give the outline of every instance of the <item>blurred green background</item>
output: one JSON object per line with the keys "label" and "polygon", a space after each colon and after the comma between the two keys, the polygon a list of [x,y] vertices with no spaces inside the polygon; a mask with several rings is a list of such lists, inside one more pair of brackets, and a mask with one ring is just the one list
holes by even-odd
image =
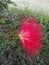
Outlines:
{"label": "blurred green background", "polygon": [[[27,9],[27,7],[23,10],[17,8],[17,5],[16,5],[12,2],[9,0],[0,0],[0,65],[49,65],[49,16],[45,15],[41,12],[40,13],[32,12],[32,11]],[[18,30],[19,30],[19,21],[22,16],[26,17],[26,16],[30,15],[36,18],[39,22],[43,24],[44,38],[43,42],[44,46],[44,47],[39,55],[33,60],[29,57],[28,57],[24,51],[22,51],[20,45],[18,41],[19,41],[16,37],[14,33],[11,31],[15,29]],[[13,7],[9,7],[9,4],[12,4]]]}

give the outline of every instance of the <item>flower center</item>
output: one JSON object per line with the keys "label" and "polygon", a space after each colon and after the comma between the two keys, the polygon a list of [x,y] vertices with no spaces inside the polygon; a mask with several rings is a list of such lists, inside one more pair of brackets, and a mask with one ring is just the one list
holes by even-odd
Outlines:
{"label": "flower center", "polygon": [[22,34],[19,34],[20,39],[22,40],[24,38]]}

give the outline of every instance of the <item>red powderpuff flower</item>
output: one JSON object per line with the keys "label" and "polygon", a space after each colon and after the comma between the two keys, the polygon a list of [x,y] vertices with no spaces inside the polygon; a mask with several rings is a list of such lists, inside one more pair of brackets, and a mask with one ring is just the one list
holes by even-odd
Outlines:
{"label": "red powderpuff flower", "polygon": [[36,19],[29,16],[30,17],[24,18],[26,19],[22,18],[21,17],[20,24],[20,32],[19,36],[22,42],[22,46],[23,48],[27,53],[28,54],[32,56],[32,57],[36,57],[36,55],[38,55],[43,46],[42,42],[43,36],[42,25],[37,23]]}

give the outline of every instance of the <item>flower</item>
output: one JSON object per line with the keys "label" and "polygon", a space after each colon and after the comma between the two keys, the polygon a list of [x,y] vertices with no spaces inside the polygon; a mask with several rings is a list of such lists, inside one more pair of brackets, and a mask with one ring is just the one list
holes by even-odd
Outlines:
{"label": "flower", "polygon": [[[23,49],[28,53],[26,54],[33,56],[31,57],[36,57],[39,53],[40,51],[43,47],[43,43],[42,42],[43,36],[42,25],[36,22],[38,21],[36,19],[29,16],[30,17],[24,18],[26,19],[22,18],[21,17],[20,24],[20,31],[19,35],[21,42],[22,40],[22,45]],[[21,24],[21,22],[22,22],[22,23]]]}

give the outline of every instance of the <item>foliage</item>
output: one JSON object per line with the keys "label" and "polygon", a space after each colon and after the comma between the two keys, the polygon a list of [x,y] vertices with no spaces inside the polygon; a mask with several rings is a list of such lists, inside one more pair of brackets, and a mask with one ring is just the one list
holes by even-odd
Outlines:
{"label": "foliage", "polygon": [[[39,14],[35,13],[31,12],[31,11],[26,8],[26,9],[22,11],[23,10],[20,10],[14,6],[14,8],[9,9],[8,6],[9,3],[12,3],[8,0],[1,0],[0,3],[0,65],[35,65],[33,64],[42,65],[48,65],[49,63],[49,16],[44,16],[46,15],[42,14],[37,13]],[[39,22],[43,24],[44,37],[43,44],[44,42],[44,47],[40,54],[35,58],[36,59],[32,61],[30,57],[28,57],[24,51],[23,52],[18,42],[19,41],[17,37],[16,37],[12,31],[13,29],[17,29],[18,31],[19,28],[19,23],[18,25],[19,21],[19,20],[22,16],[27,17],[25,16],[30,15],[36,18],[36,20],[37,18]]]}

